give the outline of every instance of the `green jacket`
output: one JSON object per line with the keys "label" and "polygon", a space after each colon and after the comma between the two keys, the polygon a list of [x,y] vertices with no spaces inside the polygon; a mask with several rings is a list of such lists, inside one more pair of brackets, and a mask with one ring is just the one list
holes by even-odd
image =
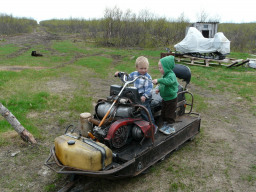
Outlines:
{"label": "green jacket", "polygon": [[157,79],[157,80],[159,84],[159,88],[160,94],[164,101],[166,101],[174,99],[177,97],[178,87],[178,82],[175,74],[173,71],[174,65],[175,67],[174,56],[168,56],[161,59],[160,60],[161,63],[164,71],[164,74],[162,78]]}

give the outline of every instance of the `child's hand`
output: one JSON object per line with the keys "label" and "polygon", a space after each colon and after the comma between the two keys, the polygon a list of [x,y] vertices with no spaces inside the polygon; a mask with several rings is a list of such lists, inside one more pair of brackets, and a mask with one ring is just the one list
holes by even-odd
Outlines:
{"label": "child's hand", "polygon": [[144,96],[141,97],[141,102],[144,103],[146,99],[146,97]]}
{"label": "child's hand", "polygon": [[156,95],[157,94],[160,92],[157,88],[155,91]]}
{"label": "child's hand", "polygon": [[155,86],[158,82],[157,79],[153,79],[155,80],[152,80],[153,84],[155,84]]}

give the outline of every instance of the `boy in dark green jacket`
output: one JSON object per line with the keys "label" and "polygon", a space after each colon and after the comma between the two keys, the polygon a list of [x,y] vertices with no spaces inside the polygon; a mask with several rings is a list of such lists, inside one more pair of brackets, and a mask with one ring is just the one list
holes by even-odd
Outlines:
{"label": "boy in dark green jacket", "polygon": [[159,70],[162,74],[162,78],[156,79],[155,78],[152,82],[155,84],[159,84],[159,88],[156,90],[156,94],[160,92],[160,96],[162,97],[162,105],[161,116],[163,120],[164,123],[162,127],[159,131],[160,131],[166,134],[171,134],[175,132],[175,130],[173,126],[173,123],[175,123],[175,119],[176,115],[175,112],[177,104],[177,103],[178,81],[177,81],[175,73],[173,71],[175,64],[174,60],[174,56],[168,56],[161,59],[160,60],[158,64]]}

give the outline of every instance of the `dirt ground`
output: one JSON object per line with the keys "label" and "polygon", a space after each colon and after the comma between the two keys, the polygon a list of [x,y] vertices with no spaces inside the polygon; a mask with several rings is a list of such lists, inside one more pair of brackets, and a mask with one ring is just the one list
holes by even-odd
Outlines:
{"label": "dirt ground", "polygon": [[[111,181],[100,179],[83,178],[72,191],[110,191],[114,192],[125,191],[150,191],[154,192],[165,191],[231,191],[238,192],[242,191],[251,192],[256,191],[256,119],[250,111],[249,103],[236,95],[226,92],[213,92],[197,87],[191,82],[189,89],[192,93],[196,93],[204,98],[208,103],[208,109],[201,113],[201,132],[194,140],[188,143],[163,161],[158,163],[146,174],[133,178],[123,180]],[[56,135],[64,133],[62,129],[56,125],[46,124],[42,129],[48,132],[46,141],[34,146],[21,141],[15,132],[11,132],[5,133],[4,137],[9,138],[14,144],[1,147],[0,154],[0,174],[1,178],[0,187],[0,191],[44,191],[46,186],[57,184],[57,189],[59,189],[68,181],[65,176],[56,176],[56,174],[43,165],[49,153],[49,149]],[[20,46],[24,48],[8,56],[11,58],[23,53],[36,44],[43,44],[50,49],[50,40],[66,38],[51,34],[40,29],[40,32],[36,31],[29,35],[23,35],[10,37],[6,37],[2,45],[12,43]],[[100,92],[93,92],[94,98],[101,98],[103,94],[108,95],[109,85],[113,82],[99,79],[96,81],[90,81],[93,87],[97,87]],[[67,80],[63,79],[55,82],[48,82],[49,90],[56,90],[57,87],[62,88],[59,92],[66,91],[74,87]],[[16,71],[21,70],[26,67],[18,66],[10,66],[0,66],[0,70]],[[50,114],[40,114],[42,118],[50,118]],[[256,104],[255,99],[251,104]],[[33,180],[29,176],[33,175]],[[87,180],[91,182],[86,184]]]}

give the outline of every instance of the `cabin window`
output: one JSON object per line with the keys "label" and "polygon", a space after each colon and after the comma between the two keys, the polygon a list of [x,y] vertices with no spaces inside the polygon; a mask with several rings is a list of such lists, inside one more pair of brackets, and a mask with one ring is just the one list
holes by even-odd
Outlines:
{"label": "cabin window", "polygon": [[207,29],[208,29],[208,25],[204,25],[204,28]]}

